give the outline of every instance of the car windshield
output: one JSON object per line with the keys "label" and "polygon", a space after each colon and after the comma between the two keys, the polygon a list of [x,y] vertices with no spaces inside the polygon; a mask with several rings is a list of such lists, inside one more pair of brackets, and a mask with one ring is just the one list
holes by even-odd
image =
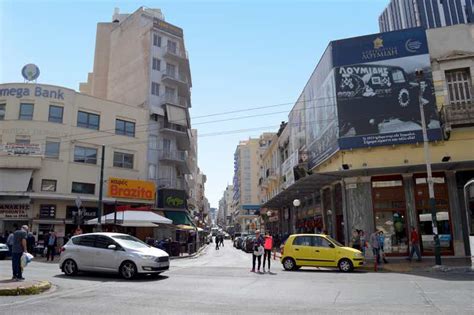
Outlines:
{"label": "car windshield", "polygon": [[138,239],[132,236],[126,235],[117,235],[111,237],[118,242],[121,246],[128,248],[136,249],[143,248],[148,248],[152,246],[150,246]]}
{"label": "car windshield", "polygon": [[330,236],[326,236],[327,239],[337,246],[342,247],[344,247],[344,245],[340,243],[331,237]]}

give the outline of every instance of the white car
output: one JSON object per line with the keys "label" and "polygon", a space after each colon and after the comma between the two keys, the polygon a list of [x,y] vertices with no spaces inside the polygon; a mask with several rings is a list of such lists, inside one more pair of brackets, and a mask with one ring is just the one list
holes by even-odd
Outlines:
{"label": "white car", "polygon": [[164,251],[149,245],[130,235],[118,233],[91,233],[74,236],[61,248],[60,261],[59,265],[61,270],[68,276],[72,276],[76,274],[80,271],[88,271],[112,273],[119,273],[124,279],[132,279],[139,273],[157,275],[169,269],[169,255]]}
{"label": "white car", "polygon": [[7,245],[2,243],[0,243],[0,260],[1,260],[5,259],[9,251],[9,249]]}

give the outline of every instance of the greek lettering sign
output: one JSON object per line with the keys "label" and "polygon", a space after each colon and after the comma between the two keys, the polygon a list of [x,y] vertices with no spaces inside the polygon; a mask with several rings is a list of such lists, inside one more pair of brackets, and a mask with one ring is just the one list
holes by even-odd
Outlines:
{"label": "greek lettering sign", "polygon": [[24,144],[8,143],[4,145],[0,145],[0,151],[6,152],[9,155],[23,155],[36,156],[40,156],[42,155],[40,145],[38,144]]}
{"label": "greek lettering sign", "polygon": [[118,178],[110,177],[108,183],[108,196],[110,197],[132,199],[151,200],[155,200],[155,192],[156,188],[154,182],[148,181],[134,180]]}
{"label": "greek lettering sign", "polygon": [[18,204],[14,203],[3,203],[5,204],[0,204],[0,218],[4,219],[13,218],[11,219],[28,218],[29,216],[30,208],[30,204],[22,203]]}
{"label": "greek lettering sign", "polygon": [[166,22],[162,20],[156,19],[155,18],[153,25],[154,27],[159,29],[163,31],[179,37],[183,37],[183,30],[180,28]]}

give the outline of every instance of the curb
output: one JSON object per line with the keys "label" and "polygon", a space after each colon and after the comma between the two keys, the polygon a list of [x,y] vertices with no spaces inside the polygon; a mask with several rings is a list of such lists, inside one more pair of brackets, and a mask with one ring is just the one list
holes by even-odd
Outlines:
{"label": "curb", "polygon": [[208,246],[208,244],[206,244],[206,245],[200,248],[197,252],[187,256],[172,256],[171,255],[170,260],[177,260],[191,258],[195,258],[201,254]]}
{"label": "curb", "polygon": [[9,296],[28,295],[32,295],[39,294],[48,290],[52,287],[51,283],[47,281],[39,281],[38,283],[31,286],[26,287],[22,287],[20,283],[19,286],[15,288],[0,289],[0,296]]}

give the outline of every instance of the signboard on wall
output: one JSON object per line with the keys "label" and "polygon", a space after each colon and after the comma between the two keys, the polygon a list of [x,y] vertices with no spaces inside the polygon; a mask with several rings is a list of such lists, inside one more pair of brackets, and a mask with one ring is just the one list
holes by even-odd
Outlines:
{"label": "signboard on wall", "polygon": [[154,182],[150,181],[135,180],[119,178],[109,177],[108,184],[108,196],[110,197],[131,199],[150,200],[154,200],[155,198],[156,187]]}
{"label": "signboard on wall", "polygon": [[29,218],[30,208],[30,204],[28,203],[17,203],[12,201],[11,203],[7,202],[3,203],[0,203],[0,219],[27,219]]}
{"label": "signboard on wall", "polygon": [[158,193],[158,208],[184,209],[188,208],[187,207],[187,203],[186,192],[183,190],[165,189],[161,189]]}
{"label": "signboard on wall", "polygon": [[[427,42],[425,31],[420,28],[376,34],[337,41],[332,43],[336,91],[339,134],[339,148],[344,149],[421,142],[423,141],[421,124],[420,101],[423,102],[428,129],[428,136],[431,141],[441,139],[440,124],[435,101],[432,74]],[[418,80],[415,75],[415,70],[423,70],[424,74],[422,78]]]}
{"label": "signboard on wall", "polygon": [[42,155],[40,145],[38,144],[22,144],[12,143],[8,143],[4,145],[0,145],[0,151],[7,153],[9,155],[21,155],[36,156],[40,156]]}

